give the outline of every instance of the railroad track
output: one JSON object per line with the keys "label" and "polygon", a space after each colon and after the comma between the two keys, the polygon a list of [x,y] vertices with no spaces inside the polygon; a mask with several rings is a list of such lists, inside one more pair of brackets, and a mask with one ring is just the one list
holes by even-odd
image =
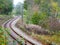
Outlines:
{"label": "railroad track", "polygon": [[14,19],[10,20],[9,20],[3,24],[4,29],[5,28],[9,28],[11,30],[8,31],[7,29],[6,31],[12,38],[18,42],[18,45],[23,37],[24,41],[25,39],[24,44],[25,45],[43,45],[41,43],[29,36],[25,33],[19,29],[15,27],[17,26],[15,26],[16,22],[21,18],[19,17],[15,17]]}
{"label": "railroad track", "polygon": [[[1,26],[5,29],[8,29],[6,30],[5,30],[10,37],[14,40],[18,42],[18,45],[19,45],[20,41],[16,39],[18,38],[15,37],[10,33],[8,27],[9,29],[9,25],[11,21],[11,19],[7,21]],[[16,35],[14,32],[13,33]],[[5,45],[6,45],[6,44],[5,43]]]}

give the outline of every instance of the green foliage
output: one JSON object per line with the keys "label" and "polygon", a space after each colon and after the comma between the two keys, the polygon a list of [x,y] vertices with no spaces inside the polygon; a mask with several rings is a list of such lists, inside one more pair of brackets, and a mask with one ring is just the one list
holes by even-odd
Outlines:
{"label": "green foliage", "polygon": [[27,15],[28,11],[27,13],[27,10],[24,10],[24,15]]}
{"label": "green foliage", "polygon": [[47,21],[48,17],[46,12],[42,12],[44,13],[40,12],[42,13],[35,12],[31,18],[31,22],[34,24],[37,24],[41,26],[47,28],[45,27],[49,27],[47,25]]}
{"label": "green foliage", "polygon": [[28,10],[27,9],[27,7],[28,5],[26,0],[24,2],[24,9]]}
{"label": "green foliage", "polygon": [[13,0],[0,0],[0,14],[7,14],[12,11],[13,7]]}
{"label": "green foliage", "polygon": [[1,26],[0,28],[0,45],[5,45],[6,43],[6,42],[3,29],[2,28]]}
{"label": "green foliage", "polygon": [[40,14],[40,18],[39,25],[45,28],[49,26],[47,24],[48,18],[47,13],[45,12],[41,12]]}
{"label": "green foliage", "polygon": [[31,19],[31,22],[34,24],[39,24],[40,19],[40,15],[36,12],[37,13],[34,13]]}
{"label": "green foliage", "polygon": [[47,16],[46,12],[41,12],[40,15],[40,20],[45,20]]}
{"label": "green foliage", "polygon": [[[26,3],[28,5],[28,7],[26,6],[28,9],[27,10],[28,11],[28,15],[27,12],[24,12],[25,15],[26,15],[26,19],[28,23],[31,23],[32,22],[33,24],[37,24],[45,28],[48,28],[48,29],[51,27],[52,31],[53,29],[52,29],[54,27],[54,30],[58,30],[59,27],[59,24],[58,23],[56,23],[53,20],[55,20],[55,19],[52,19],[54,17],[57,19],[58,16],[60,18],[60,13],[59,12],[60,12],[60,4],[59,4],[60,1],[59,0],[33,0],[33,1],[31,0],[29,1],[29,0],[26,0]],[[37,14],[33,12],[36,12],[40,14]],[[50,20],[51,17],[51,20]],[[30,20],[30,19],[32,19]],[[27,3],[28,3],[28,4]],[[37,10],[37,11],[36,11]],[[52,25],[53,25],[53,26]],[[51,27],[52,26],[52,27]],[[57,27],[58,27],[58,28]],[[60,29],[59,30],[60,30]]]}
{"label": "green foliage", "polygon": [[40,2],[40,0],[34,0],[35,2],[35,3],[39,4]]}

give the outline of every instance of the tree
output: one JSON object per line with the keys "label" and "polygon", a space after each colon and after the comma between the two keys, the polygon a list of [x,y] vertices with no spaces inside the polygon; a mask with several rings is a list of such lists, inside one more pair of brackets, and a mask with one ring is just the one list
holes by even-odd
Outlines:
{"label": "tree", "polygon": [[19,2],[16,6],[15,8],[17,16],[18,15],[22,15],[23,11],[23,4]]}
{"label": "tree", "polygon": [[0,14],[9,14],[9,12],[11,12],[13,8],[13,0],[0,0]]}
{"label": "tree", "polygon": [[28,10],[27,9],[27,7],[28,5],[26,0],[24,2],[24,9]]}

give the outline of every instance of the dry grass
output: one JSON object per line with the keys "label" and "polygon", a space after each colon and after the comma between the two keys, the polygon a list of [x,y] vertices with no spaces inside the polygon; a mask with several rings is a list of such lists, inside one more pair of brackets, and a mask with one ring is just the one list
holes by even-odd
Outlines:
{"label": "dry grass", "polygon": [[39,41],[40,41],[46,45],[48,45],[54,43],[55,45],[59,45],[60,43],[60,36],[54,35],[50,36],[52,35],[43,35],[33,34],[32,37],[33,37]]}

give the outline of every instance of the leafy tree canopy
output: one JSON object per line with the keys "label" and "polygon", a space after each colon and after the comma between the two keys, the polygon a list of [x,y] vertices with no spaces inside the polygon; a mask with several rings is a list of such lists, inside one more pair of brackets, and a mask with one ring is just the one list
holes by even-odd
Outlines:
{"label": "leafy tree canopy", "polygon": [[0,14],[7,14],[12,11],[13,7],[13,0],[0,0]]}

